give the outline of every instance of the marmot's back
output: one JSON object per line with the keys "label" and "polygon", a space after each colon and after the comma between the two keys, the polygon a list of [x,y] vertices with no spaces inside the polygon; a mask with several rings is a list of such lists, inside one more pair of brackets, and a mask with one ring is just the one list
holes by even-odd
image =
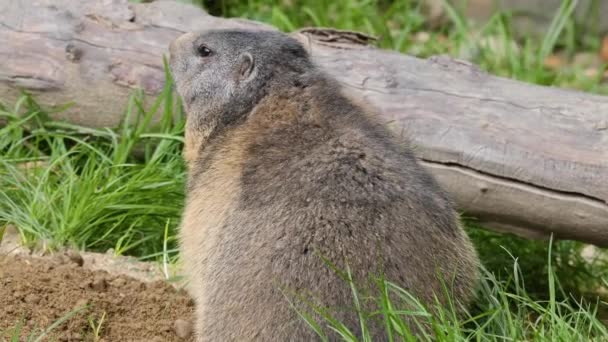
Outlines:
{"label": "marmot's back", "polygon": [[[189,193],[182,231],[182,253],[193,283],[192,292],[197,302],[197,332],[202,340],[219,341],[257,340],[262,341],[309,341],[315,334],[289,305],[288,299],[299,303],[294,294],[304,294],[306,299],[317,298],[319,305],[353,309],[353,298],[349,284],[334,273],[321,257],[343,270],[348,266],[359,285],[367,285],[368,276],[382,272],[387,279],[410,291],[424,302],[434,305],[434,296],[443,296],[442,276],[456,299],[465,303],[470,300],[477,276],[477,257],[458,221],[450,202],[431,176],[417,162],[407,147],[397,142],[385,128],[342,95],[337,84],[315,68],[299,44],[277,33],[215,32],[200,36],[185,36],[172,46],[172,68],[177,71],[176,80],[189,112],[188,130],[193,130],[190,149],[196,151],[190,165]],[[193,67],[211,75],[236,70],[237,78],[223,77],[222,90],[216,90],[218,80],[201,79],[196,90],[191,89],[193,80],[185,75]],[[216,52],[216,60],[208,59],[201,66],[184,50],[194,42]],[[333,313],[353,331],[359,330],[357,314],[351,310]],[[373,335],[382,340],[382,324],[372,325]]]}

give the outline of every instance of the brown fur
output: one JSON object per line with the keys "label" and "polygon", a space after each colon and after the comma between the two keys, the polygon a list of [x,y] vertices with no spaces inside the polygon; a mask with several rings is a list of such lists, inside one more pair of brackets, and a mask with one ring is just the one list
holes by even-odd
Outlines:
{"label": "brown fur", "polygon": [[[387,279],[408,290],[426,304],[433,304],[435,296],[444,301],[439,275],[444,277],[455,299],[465,304],[470,301],[477,278],[478,257],[461,227],[450,202],[431,176],[416,161],[410,149],[391,135],[383,125],[344,95],[337,83],[312,66],[290,74],[291,69],[276,65],[277,71],[264,86],[264,96],[257,97],[243,118],[222,126],[205,110],[211,104],[197,105],[194,95],[189,105],[185,157],[189,165],[189,188],[180,236],[182,257],[191,280],[191,290],[197,305],[196,333],[199,341],[311,341],[316,335],[288,304],[290,299],[301,309],[305,308],[292,293],[311,294],[319,305],[348,309],[331,312],[354,332],[360,334],[357,315],[352,309],[352,293],[347,282],[341,279],[321,260],[322,256],[341,269],[350,268],[356,282],[365,289],[370,275],[382,272]],[[179,42],[172,46],[172,58],[190,58],[188,53],[181,57],[192,38],[187,43]],[[384,339],[381,323],[369,323],[375,341]],[[338,337],[326,331],[333,341]],[[179,87],[181,75],[175,77]],[[370,310],[374,304],[365,303]]]}

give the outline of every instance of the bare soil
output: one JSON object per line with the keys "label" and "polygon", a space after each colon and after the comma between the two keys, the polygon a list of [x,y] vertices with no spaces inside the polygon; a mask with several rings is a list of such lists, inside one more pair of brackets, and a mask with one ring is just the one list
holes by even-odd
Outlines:
{"label": "bare soil", "polygon": [[[25,341],[33,331],[38,336],[57,321],[68,316],[67,320],[56,327],[42,340],[48,341],[192,341],[190,322],[194,307],[191,299],[186,292],[162,280],[136,278],[121,272],[110,272],[106,270],[91,268],[92,260],[73,253],[41,257],[20,253],[0,254],[0,341],[10,340],[17,327],[21,326],[20,340]],[[81,308],[78,312],[69,317],[70,311]]]}

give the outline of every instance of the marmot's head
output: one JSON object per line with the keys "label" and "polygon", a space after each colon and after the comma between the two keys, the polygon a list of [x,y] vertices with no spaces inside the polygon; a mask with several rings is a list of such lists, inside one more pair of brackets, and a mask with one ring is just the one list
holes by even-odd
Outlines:
{"label": "marmot's head", "polygon": [[212,30],[202,32],[184,34],[170,44],[170,66],[176,85],[189,116],[188,120],[194,120],[208,128],[228,125],[245,117],[262,97],[269,92],[270,87],[288,87],[302,82],[301,76],[313,68],[312,64],[306,51],[297,41],[280,32],[268,31]]}

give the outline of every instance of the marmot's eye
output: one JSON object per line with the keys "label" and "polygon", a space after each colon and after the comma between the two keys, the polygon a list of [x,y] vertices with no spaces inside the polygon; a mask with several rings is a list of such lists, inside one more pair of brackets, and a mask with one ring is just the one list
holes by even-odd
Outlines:
{"label": "marmot's eye", "polygon": [[197,53],[202,57],[207,57],[211,55],[212,53],[212,51],[204,45],[200,45],[197,49]]}

